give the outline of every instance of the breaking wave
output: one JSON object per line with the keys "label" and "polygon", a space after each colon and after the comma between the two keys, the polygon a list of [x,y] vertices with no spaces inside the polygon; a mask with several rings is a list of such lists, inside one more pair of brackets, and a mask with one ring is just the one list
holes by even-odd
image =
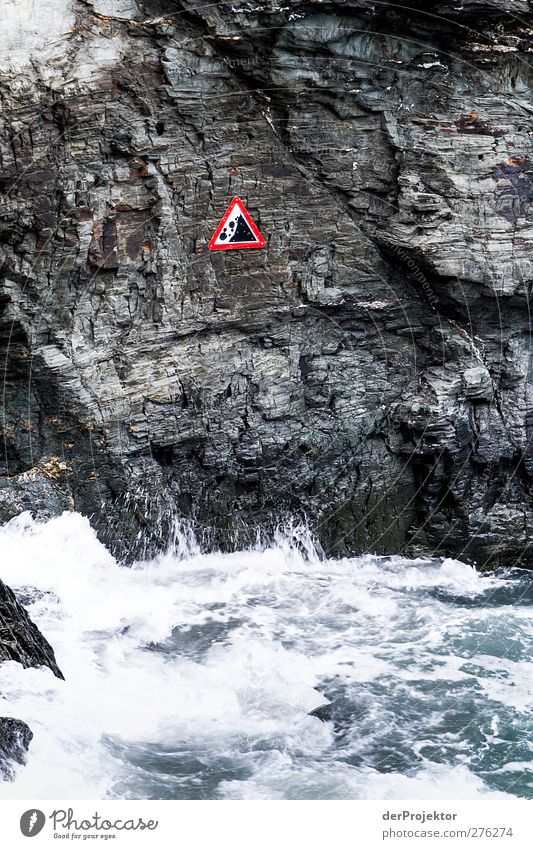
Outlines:
{"label": "breaking wave", "polygon": [[119,566],[80,514],[67,513],[46,523],[35,523],[27,513],[0,529],[1,578],[14,589],[54,649],[66,681],[57,680],[48,669],[24,669],[13,661],[0,666],[0,713],[27,721],[34,733],[27,766],[19,770],[14,783],[1,785],[1,798],[278,799],[428,799],[533,796],[531,712],[533,697],[531,667],[533,590],[530,574],[514,570],[498,575],[481,575],[462,563],[373,557],[329,560],[318,554],[304,528],[278,535],[270,546],[228,554],[202,553],[190,535],[180,534],[167,554],[129,568]]}

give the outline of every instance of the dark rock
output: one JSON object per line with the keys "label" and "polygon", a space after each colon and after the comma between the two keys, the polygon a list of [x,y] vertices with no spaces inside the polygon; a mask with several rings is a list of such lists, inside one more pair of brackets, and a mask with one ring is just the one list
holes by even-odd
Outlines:
{"label": "dark rock", "polygon": [[14,777],[14,770],[13,763],[24,765],[26,762],[26,754],[33,736],[32,731],[26,723],[20,720],[8,717],[0,717],[0,780],[12,780]]}
{"label": "dark rock", "polygon": [[[286,514],[306,515],[328,552],[446,553],[490,564],[532,564],[529,529],[533,520],[533,391],[531,387],[529,297],[532,275],[533,142],[528,71],[533,29],[527,0],[414,0],[405,7],[361,0],[296,0],[286,8],[274,1],[206,5],[168,0],[55,0],[44,49],[22,20],[0,34],[0,86],[3,132],[0,142],[0,360],[4,363],[0,519],[25,509],[24,493],[43,517],[66,508],[87,513],[101,538],[121,557],[130,558],[165,545],[176,515],[192,519],[206,539],[228,548],[255,538],[255,526],[271,527]],[[233,194],[241,195],[268,244],[264,250],[209,252],[206,245]]]}
{"label": "dark rock", "polygon": [[63,675],[56,663],[54,652],[52,648],[31,620],[23,606],[18,602],[12,590],[0,581],[0,661],[17,661],[24,667],[34,667],[45,666],[49,667],[56,677],[63,679]]}
{"label": "dark rock", "polygon": [[360,727],[365,720],[368,714],[368,707],[364,693],[356,700],[338,691],[332,690],[327,693],[328,702],[311,711],[309,715],[317,718],[324,722],[332,722],[334,732],[338,738],[349,732],[351,728]]}
{"label": "dark rock", "polygon": [[328,703],[318,707],[310,712],[309,715],[317,718],[324,722],[332,721],[334,717],[335,709],[333,703]]}
{"label": "dark rock", "polygon": [[489,402],[492,400],[494,391],[491,377],[486,367],[482,366],[475,366],[464,371],[462,376],[465,394],[468,399]]}
{"label": "dark rock", "polygon": [[[18,602],[12,590],[0,581],[0,661],[17,661],[24,667],[48,666],[56,677],[63,679],[63,675],[56,662],[53,649],[31,620],[23,606]],[[33,734],[29,727],[19,719],[0,717],[0,780],[12,780],[14,776],[14,763],[24,765],[26,760],[26,753]]]}

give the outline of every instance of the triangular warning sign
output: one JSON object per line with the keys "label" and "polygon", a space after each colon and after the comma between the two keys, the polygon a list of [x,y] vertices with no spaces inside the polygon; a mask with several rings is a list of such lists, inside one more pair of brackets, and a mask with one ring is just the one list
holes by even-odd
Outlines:
{"label": "triangular warning sign", "polygon": [[228,207],[208,245],[209,250],[222,250],[256,248],[261,248],[265,246],[266,242],[239,197],[234,197]]}

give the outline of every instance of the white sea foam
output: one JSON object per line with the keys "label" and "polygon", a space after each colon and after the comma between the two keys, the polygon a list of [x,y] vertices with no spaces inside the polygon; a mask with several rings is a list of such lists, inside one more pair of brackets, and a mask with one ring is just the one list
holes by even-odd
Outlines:
{"label": "white sea foam", "polygon": [[[1,578],[26,598],[30,614],[52,645],[66,680],[60,681],[47,669],[23,669],[16,662],[0,666],[0,713],[26,720],[35,734],[27,766],[19,771],[15,783],[1,785],[2,798],[321,798],[474,798],[516,791],[517,773],[505,764],[527,764],[527,729],[520,727],[507,756],[491,767],[501,775],[501,784],[490,783],[485,763],[479,755],[503,728],[524,721],[523,705],[532,697],[524,642],[518,657],[504,654],[513,606],[504,620],[490,596],[506,583],[502,578],[481,576],[457,561],[433,562],[368,556],[331,562],[320,557],[305,530],[293,528],[291,537],[280,533],[271,547],[230,554],[203,554],[186,534],[165,555],[129,568],[121,567],[96,538],[87,520],[73,512],[39,525],[26,514],[0,529]],[[331,722],[309,714],[331,700]],[[526,621],[517,618],[516,627],[526,628]]]}

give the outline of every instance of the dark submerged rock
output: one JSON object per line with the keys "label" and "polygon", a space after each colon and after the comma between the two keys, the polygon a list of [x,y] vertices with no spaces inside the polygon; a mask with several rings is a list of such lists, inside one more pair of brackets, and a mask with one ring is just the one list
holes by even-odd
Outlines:
{"label": "dark submerged rock", "polygon": [[20,720],[9,717],[0,717],[0,780],[9,781],[14,778],[15,772],[13,764],[25,765],[26,761],[26,755],[30,743],[33,738],[33,733],[27,724]]}
{"label": "dark submerged rock", "polygon": [[328,722],[334,719],[335,712],[335,708],[332,703],[328,703],[319,706],[310,712],[309,715],[319,719],[324,722]]}

